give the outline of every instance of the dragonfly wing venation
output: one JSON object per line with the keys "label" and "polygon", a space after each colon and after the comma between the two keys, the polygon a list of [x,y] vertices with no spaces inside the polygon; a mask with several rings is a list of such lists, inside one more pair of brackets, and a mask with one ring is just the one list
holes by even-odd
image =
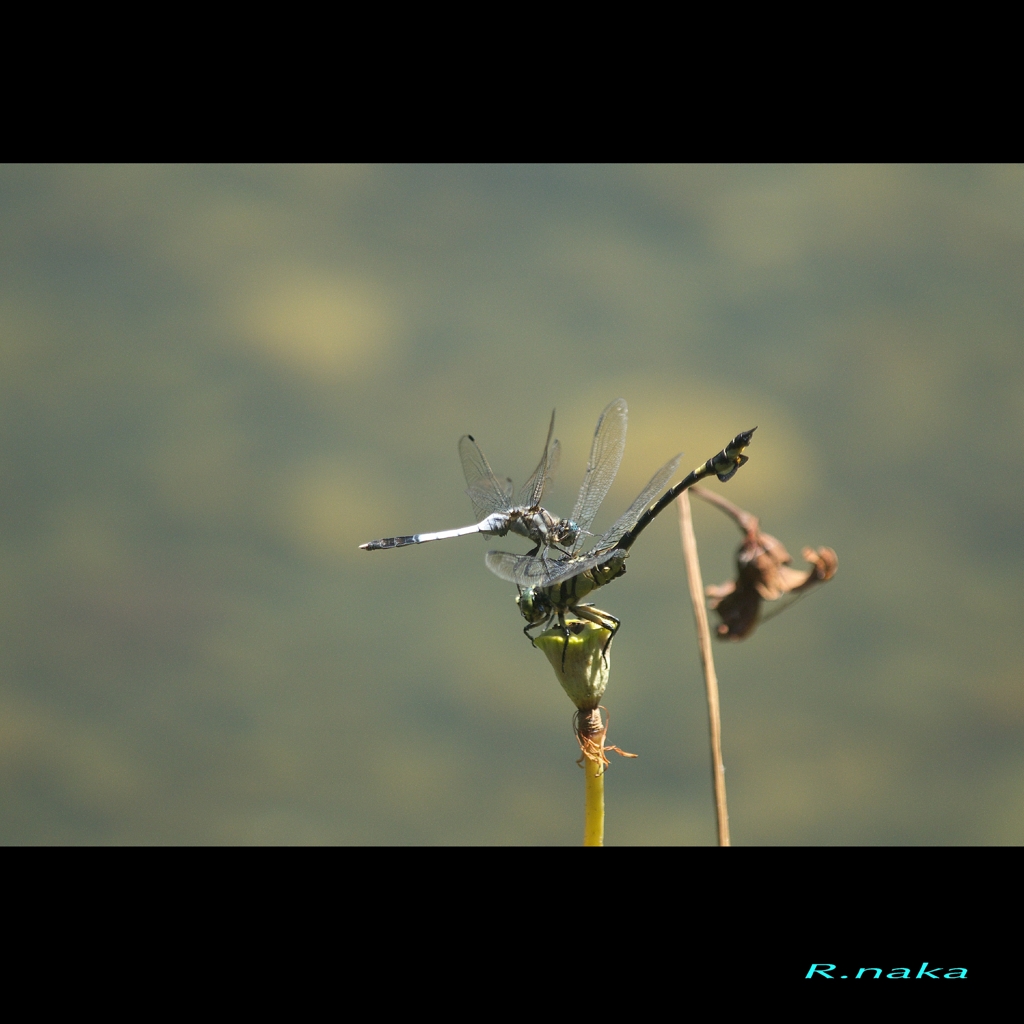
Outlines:
{"label": "dragonfly wing venation", "polygon": [[546,574],[543,586],[548,587],[554,586],[617,558],[624,558],[628,555],[625,550],[604,548],[598,551],[593,551],[586,556],[573,558],[560,563],[556,562],[551,566],[551,570]]}
{"label": "dragonfly wing venation", "polygon": [[490,551],[485,556],[486,564],[490,570],[502,579],[522,587],[538,587],[546,585],[544,581],[548,568],[543,559],[528,555],[518,555],[506,552]]}
{"label": "dragonfly wing venation", "polygon": [[561,449],[559,440],[555,439],[546,455],[546,459],[538,466],[534,473],[520,491],[516,501],[520,507],[527,508],[539,507],[547,484],[552,480],[560,461],[560,455]]}
{"label": "dragonfly wing venation", "polygon": [[553,409],[547,437],[540,461],[534,472],[526,482],[520,491],[517,503],[522,507],[531,508],[539,506],[547,482],[554,473],[560,454],[560,446],[558,440],[552,440],[555,418],[555,411]]}
{"label": "dragonfly wing venation", "polygon": [[575,557],[553,561],[529,555],[515,555],[511,553],[495,551],[488,552],[485,560],[489,569],[501,578],[525,588],[547,588],[563,582],[615,558],[627,556],[623,549],[604,549],[582,557]]}
{"label": "dragonfly wing venation", "polygon": [[614,479],[620,464],[625,445],[627,421],[627,406],[625,400],[620,398],[613,401],[603,411],[596,427],[589,462],[571,519],[580,529],[581,538],[589,528]]}
{"label": "dragonfly wing venation", "polygon": [[621,537],[633,528],[657,494],[663,490],[675,472],[682,458],[682,452],[671,459],[654,474],[649,482],[626,511],[604,535],[596,543],[596,548],[607,548],[616,544]]}
{"label": "dragonfly wing venation", "polygon": [[501,483],[496,477],[479,447],[471,435],[463,435],[458,444],[460,458],[467,485],[467,492],[473,505],[474,511],[479,518],[483,519],[493,512],[506,510],[508,506],[508,494],[511,489],[511,482]]}

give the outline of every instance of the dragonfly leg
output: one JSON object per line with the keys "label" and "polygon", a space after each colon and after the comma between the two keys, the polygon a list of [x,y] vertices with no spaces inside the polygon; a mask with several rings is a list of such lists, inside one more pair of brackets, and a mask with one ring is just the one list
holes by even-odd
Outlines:
{"label": "dragonfly leg", "polygon": [[575,606],[573,610],[581,617],[596,624],[609,631],[609,636],[602,648],[602,657],[606,659],[607,651],[611,641],[616,634],[621,624],[620,620],[611,614],[587,604],[580,604]]}
{"label": "dragonfly leg", "polygon": [[570,636],[570,632],[565,622],[564,611],[560,610],[557,616],[559,624],[563,632],[563,649],[561,661],[562,671],[565,672],[565,660]]}
{"label": "dragonfly leg", "polygon": [[607,617],[612,620],[612,625],[608,627],[609,629],[610,635],[602,650],[602,655],[607,663],[607,651],[611,641],[619,630],[621,624],[619,620],[611,615]]}

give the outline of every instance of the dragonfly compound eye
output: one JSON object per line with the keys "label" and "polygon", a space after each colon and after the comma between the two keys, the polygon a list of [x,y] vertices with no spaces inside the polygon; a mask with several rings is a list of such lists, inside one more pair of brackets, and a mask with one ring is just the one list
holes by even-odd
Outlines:
{"label": "dragonfly compound eye", "polygon": [[552,613],[550,602],[534,588],[524,588],[521,594],[515,599],[523,618],[532,625],[540,624],[546,621]]}
{"label": "dragonfly compound eye", "polygon": [[562,520],[557,526],[555,534],[553,538],[557,544],[564,545],[574,545],[582,532],[580,527],[576,523],[571,520]]}

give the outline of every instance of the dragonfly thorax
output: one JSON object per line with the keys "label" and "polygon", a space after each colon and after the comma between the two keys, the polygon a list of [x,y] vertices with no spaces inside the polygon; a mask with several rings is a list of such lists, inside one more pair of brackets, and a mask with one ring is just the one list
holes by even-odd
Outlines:
{"label": "dragonfly thorax", "polygon": [[586,571],[548,587],[522,587],[516,601],[521,614],[531,627],[544,624],[559,615],[576,610],[580,602],[594,590],[625,574],[625,553],[610,554],[607,561]]}
{"label": "dragonfly thorax", "polygon": [[506,516],[505,529],[531,540],[546,547],[557,545],[563,546],[573,544],[581,531],[571,520],[558,519],[544,508],[526,510],[516,509]]}

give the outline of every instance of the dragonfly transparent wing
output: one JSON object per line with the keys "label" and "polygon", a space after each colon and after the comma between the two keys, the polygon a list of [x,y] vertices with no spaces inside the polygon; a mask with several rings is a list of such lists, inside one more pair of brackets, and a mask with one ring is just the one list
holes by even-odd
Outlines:
{"label": "dragonfly transparent wing", "polygon": [[464,435],[458,442],[459,453],[467,485],[467,493],[471,499],[476,516],[482,520],[492,513],[505,511],[510,507],[509,498],[512,489],[510,480],[503,483],[497,479],[479,447],[471,435]]}
{"label": "dragonfly transparent wing", "polygon": [[585,536],[618,471],[625,445],[627,421],[627,406],[625,400],[620,398],[610,403],[601,414],[596,427],[587,469],[571,519],[580,529],[580,539]]}
{"label": "dragonfly transparent wing", "polygon": [[574,557],[546,563],[539,557],[495,551],[488,552],[485,559],[488,568],[499,577],[522,587],[542,588],[555,585],[600,565],[615,557],[625,557],[626,552],[620,549],[605,549],[582,557]]}
{"label": "dragonfly transparent wing", "polygon": [[555,410],[553,409],[543,453],[537,468],[521,489],[518,499],[519,507],[532,508],[539,506],[546,485],[553,475],[557,467],[560,456],[560,445],[556,438],[552,443],[552,438],[555,420]]}
{"label": "dragonfly transparent wing", "polygon": [[495,551],[487,552],[486,559],[487,568],[503,579],[523,587],[549,587],[587,571],[619,555],[625,556],[625,550],[615,548],[618,540],[634,526],[648,508],[655,496],[662,491],[675,472],[682,457],[681,453],[671,459],[658,470],[627,510],[597,542],[589,553],[555,560]]}
{"label": "dragonfly transparent wing", "polygon": [[546,585],[544,578],[547,574],[548,568],[542,559],[528,555],[518,555],[506,552],[490,551],[484,556],[487,567],[503,580],[525,587],[540,587]]}
{"label": "dragonfly transparent wing", "polygon": [[657,471],[642,491],[626,511],[603,536],[599,538],[595,545],[595,549],[606,549],[615,545],[627,532],[633,528],[656,496],[663,490],[675,472],[682,458],[682,452],[669,461]]}

